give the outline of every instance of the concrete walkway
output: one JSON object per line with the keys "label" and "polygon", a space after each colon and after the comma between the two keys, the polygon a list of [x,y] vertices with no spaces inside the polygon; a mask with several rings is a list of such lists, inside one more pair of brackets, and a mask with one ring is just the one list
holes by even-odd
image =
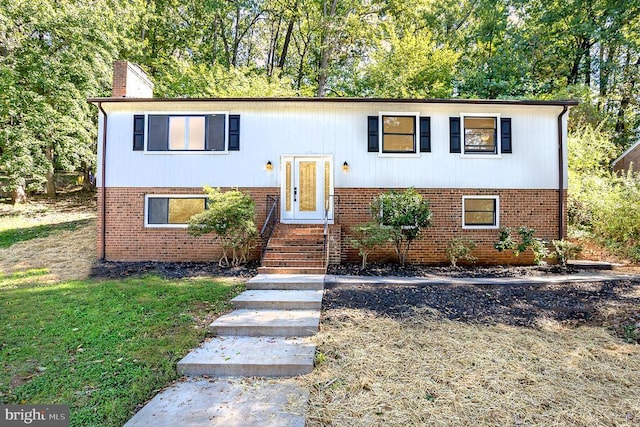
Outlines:
{"label": "concrete walkway", "polygon": [[315,346],[309,337],[318,332],[325,275],[299,275],[258,275],[247,282],[247,290],[232,300],[235,310],[216,319],[209,327],[213,336],[178,362],[176,371],[186,377],[156,396],[127,423],[125,427],[144,426],[289,426],[304,427],[309,392],[299,387],[294,381],[283,378],[306,374],[314,370]]}
{"label": "concrete walkway", "polygon": [[590,271],[577,273],[561,275],[546,275],[526,277],[503,277],[493,278],[455,277],[432,275],[428,275],[421,277],[377,276],[364,276],[330,275],[325,275],[325,286],[329,287],[336,284],[389,284],[412,285],[460,284],[475,285],[493,285],[554,284],[574,282],[597,282],[611,280],[621,280],[638,278],[638,275],[621,274],[605,271]]}

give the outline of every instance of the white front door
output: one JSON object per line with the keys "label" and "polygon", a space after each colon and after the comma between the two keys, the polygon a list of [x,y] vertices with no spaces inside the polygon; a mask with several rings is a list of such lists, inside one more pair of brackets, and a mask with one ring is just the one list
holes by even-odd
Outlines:
{"label": "white front door", "polygon": [[281,213],[283,222],[322,223],[327,209],[328,219],[332,219],[333,211],[330,201],[332,190],[332,167],[331,156],[287,156],[282,159]]}

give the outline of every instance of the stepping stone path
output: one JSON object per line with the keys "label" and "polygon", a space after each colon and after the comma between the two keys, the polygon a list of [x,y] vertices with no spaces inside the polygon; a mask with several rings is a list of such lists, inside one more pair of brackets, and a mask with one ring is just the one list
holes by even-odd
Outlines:
{"label": "stepping stone path", "polygon": [[247,290],[232,300],[235,310],[216,319],[209,327],[213,337],[191,352],[177,364],[178,373],[187,376],[187,380],[176,384],[156,396],[124,426],[130,427],[152,425],[181,425],[185,426],[242,425],[304,426],[304,413],[309,393],[289,380],[251,380],[237,377],[292,377],[312,372],[316,347],[309,338],[318,332],[325,275],[280,275],[264,274],[255,277],[246,283]]}

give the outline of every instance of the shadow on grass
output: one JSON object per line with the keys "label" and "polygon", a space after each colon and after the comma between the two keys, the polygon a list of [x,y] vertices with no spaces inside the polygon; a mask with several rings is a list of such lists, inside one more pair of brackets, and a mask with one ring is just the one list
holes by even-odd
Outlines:
{"label": "shadow on grass", "polygon": [[2,231],[0,231],[0,248],[7,248],[17,243],[34,239],[39,238],[47,237],[53,234],[65,231],[73,231],[80,227],[87,225],[92,219],[83,219],[53,224],[39,225],[34,227],[10,229]]}
{"label": "shadow on grass", "polygon": [[606,282],[521,285],[428,285],[421,286],[407,285],[339,285],[325,289],[323,308],[351,308],[371,310],[377,314],[399,319],[409,317],[418,312],[430,311],[435,317],[471,323],[505,324],[516,326],[536,326],[540,320],[547,319],[577,325],[615,326],[616,315],[612,316],[611,309],[623,317],[633,313],[640,314],[640,281],[633,280],[607,281]]}

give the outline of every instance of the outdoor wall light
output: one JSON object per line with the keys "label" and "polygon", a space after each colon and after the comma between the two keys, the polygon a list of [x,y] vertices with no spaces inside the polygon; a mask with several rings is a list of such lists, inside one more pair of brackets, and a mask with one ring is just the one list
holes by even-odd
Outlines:
{"label": "outdoor wall light", "polygon": [[273,165],[271,161],[270,160],[266,162],[265,169],[269,172],[271,172],[273,169]]}
{"label": "outdoor wall light", "polygon": [[350,167],[346,160],[342,166],[342,168],[344,172],[348,172],[350,169]]}

